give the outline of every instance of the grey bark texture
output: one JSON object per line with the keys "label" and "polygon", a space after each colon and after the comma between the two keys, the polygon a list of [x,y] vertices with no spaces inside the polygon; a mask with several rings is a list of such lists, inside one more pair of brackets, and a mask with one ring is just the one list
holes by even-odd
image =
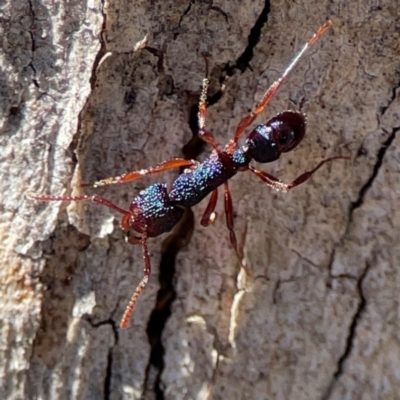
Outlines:
{"label": "grey bark texture", "polygon": [[[0,303],[0,399],[239,399],[354,400],[399,399],[400,387],[400,7],[396,1],[221,1],[97,1],[5,0],[1,7],[0,105],[1,233]],[[196,138],[196,107],[205,70],[202,54],[207,54],[211,80],[207,125],[222,146],[231,138],[238,122],[251,109],[300,48],[328,17],[334,25],[307,54],[257,122],[261,122],[286,109],[302,109],[308,116],[307,135],[299,147],[276,162],[259,167],[288,182],[329,156],[349,155],[352,159],[336,161],[318,171],[311,179],[288,194],[274,192],[248,172],[238,174],[231,182],[239,250],[252,277],[243,278],[225,226],[222,195],[215,224],[205,229],[199,223],[206,201],[193,208],[173,233],[149,241],[153,274],[137,305],[129,328],[122,332],[118,326],[126,304],[143,274],[142,248],[127,244],[119,227],[120,215],[96,204],[37,203],[25,198],[28,193],[68,194],[97,193],[126,209],[139,191],[156,181],[170,184],[180,171],[173,171],[134,183],[84,190],[79,184],[151,166],[163,160],[184,156],[203,160],[211,149]]]}

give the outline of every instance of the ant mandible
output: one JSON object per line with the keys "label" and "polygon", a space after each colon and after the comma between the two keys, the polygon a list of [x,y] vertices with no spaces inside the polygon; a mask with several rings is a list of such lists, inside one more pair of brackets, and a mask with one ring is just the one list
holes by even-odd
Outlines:
{"label": "ant mandible", "polygon": [[[239,122],[234,137],[221,151],[212,133],[205,128],[206,117],[208,78],[203,79],[198,111],[199,129],[199,136],[213,147],[211,155],[201,163],[191,160],[178,158],[162,162],[151,168],[127,173],[120,176],[107,178],[90,185],[94,187],[127,182],[182,166],[187,168],[172,184],[172,188],[168,191],[166,184],[156,183],[141,191],[131,204],[129,210],[125,210],[98,195],[66,196],[55,196],[30,194],[29,198],[40,201],[53,201],[70,202],[89,201],[102,204],[122,214],[121,228],[126,234],[127,243],[142,245],[144,264],[144,276],[130,299],[120,323],[121,329],[126,329],[138,298],[147,283],[151,273],[151,266],[147,243],[148,237],[155,237],[171,230],[179,221],[184,213],[184,208],[196,205],[211,193],[210,199],[201,221],[202,226],[207,226],[212,221],[217,200],[219,186],[224,185],[224,199],[226,222],[230,236],[230,242],[237,255],[237,244],[234,227],[232,200],[227,181],[239,171],[250,171],[275,190],[286,192],[306,181],[324,164],[336,159],[347,159],[348,157],[337,156],[323,160],[312,170],[304,173],[288,184],[284,183],[268,173],[256,169],[249,164],[252,159],[263,164],[277,160],[281,154],[291,151],[300,143],[305,134],[306,118],[304,114],[294,111],[285,111],[276,115],[265,124],[258,125],[249,135],[243,147],[238,145],[238,140],[245,130],[264,109],[273,97],[287,76],[302,56],[333,23],[328,20],[303,47],[278,80],[271,85],[253,111]],[[132,230],[140,234],[140,238],[129,234]]]}

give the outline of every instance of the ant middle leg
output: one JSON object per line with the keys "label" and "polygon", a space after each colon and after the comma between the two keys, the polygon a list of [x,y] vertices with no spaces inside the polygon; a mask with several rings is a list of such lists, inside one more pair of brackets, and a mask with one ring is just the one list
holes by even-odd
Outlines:
{"label": "ant middle leg", "polygon": [[237,242],[236,235],[234,229],[234,225],[233,208],[232,199],[227,181],[224,184],[224,201],[226,221],[230,236],[230,242],[232,247],[235,251],[237,257],[241,266],[245,272],[247,276],[251,275],[249,271],[243,264],[240,257],[237,246]]}
{"label": "ant middle leg", "polygon": [[238,142],[239,138],[246,128],[254,121],[258,114],[260,114],[268,104],[282,84],[288,75],[301,58],[307,49],[312,46],[325,31],[332,25],[332,21],[328,20],[325,24],[321,26],[318,30],[313,36],[303,47],[283,73],[280,78],[273,83],[268,89],[265,93],[262,98],[257,104],[254,110],[247,116],[242,119],[237,126],[234,138],[234,143]]}
{"label": "ant middle leg", "polygon": [[205,227],[209,226],[210,224],[214,222],[215,218],[215,214],[214,212],[216,205],[218,197],[218,188],[217,187],[212,193],[208,204],[201,220],[201,225]]}
{"label": "ant middle leg", "polygon": [[283,182],[277,178],[267,172],[258,170],[251,166],[248,166],[248,169],[256,175],[269,186],[278,191],[287,192],[297,186],[309,179],[315,172],[325,164],[334,160],[339,159],[350,159],[350,157],[341,156],[337,156],[326,159],[322,161],[313,169],[311,171],[307,171],[288,184]]}
{"label": "ant middle leg", "polygon": [[120,176],[106,178],[96,182],[93,184],[83,184],[80,186],[85,187],[89,186],[96,187],[103,186],[113,184],[124,183],[136,180],[143,177],[155,174],[169,170],[174,168],[185,167],[192,167],[197,166],[198,162],[194,160],[190,160],[179,158],[175,158],[175,159],[164,161],[160,163],[153,167],[136,171],[129,172]]}

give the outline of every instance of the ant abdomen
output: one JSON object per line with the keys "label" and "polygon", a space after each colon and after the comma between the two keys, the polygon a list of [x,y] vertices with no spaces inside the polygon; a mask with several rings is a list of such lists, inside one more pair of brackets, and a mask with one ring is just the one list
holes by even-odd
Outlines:
{"label": "ant abdomen", "polygon": [[294,111],[285,111],[276,115],[265,124],[259,125],[250,133],[247,139],[246,144],[248,148],[247,154],[256,161],[262,163],[267,163],[277,160],[281,154],[289,151],[296,147],[301,141],[305,133],[306,118],[304,114]]}

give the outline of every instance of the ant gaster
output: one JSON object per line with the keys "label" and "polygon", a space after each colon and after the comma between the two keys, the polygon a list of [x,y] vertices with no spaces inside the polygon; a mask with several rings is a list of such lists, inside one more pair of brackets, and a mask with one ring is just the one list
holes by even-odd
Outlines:
{"label": "ant gaster", "polygon": [[[302,113],[294,111],[285,111],[276,115],[265,124],[258,125],[249,135],[244,145],[239,147],[238,140],[245,130],[264,109],[273,97],[287,76],[305,52],[333,23],[328,20],[303,47],[279,79],[271,85],[253,111],[239,122],[233,139],[221,151],[212,133],[205,128],[207,91],[209,82],[207,78],[203,79],[202,90],[199,103],[199,136],[213,147],[211,155],[201,163],[191,160],[178,158],[162,162],[151,168],[127,173],[120,176],[103,179],[90,186],[94,187],[127,182],[182,166],[188,168],[172,183],[172,187],[169,191],[166,184],[156,183],[141,191],[131,204],[129,210],[122,209],[98,195],[66,196],[67,197],[30,194],[29,198],[40,201],[89,201],[99,203],[122,214],[121,228],[127,235],[127,241],[132,244],[141,244],[144,258],[144,276],[132,296],[120,323],[122,329],[127,328],[134,307],[151,274],[151,267],[147,244],[148,238],[158,236],[171,230],[183,216],[185,207],[193,207],[211,193],[210,199],[201,221],[202,226],[207,226],[213,220],[219,186],[224,185],[224,201],[227,226],[230,234],[230,243],[238,255],[234,225],[232,201],[227,181],[239,171],[251,171],[269,186],[279,191],[287,192],[305,181],[324,164],[335,159],[348,159],[340,156],[324,159],[312,170],[304,173],[287,185],[268,173],[256,169],[248,163],[253,159],[261,164],[277,160],[281,154],[291,151],[300,143],[305,134],[306,118]],[[132,231],[138,232],[140,236],[128,234]]]}

